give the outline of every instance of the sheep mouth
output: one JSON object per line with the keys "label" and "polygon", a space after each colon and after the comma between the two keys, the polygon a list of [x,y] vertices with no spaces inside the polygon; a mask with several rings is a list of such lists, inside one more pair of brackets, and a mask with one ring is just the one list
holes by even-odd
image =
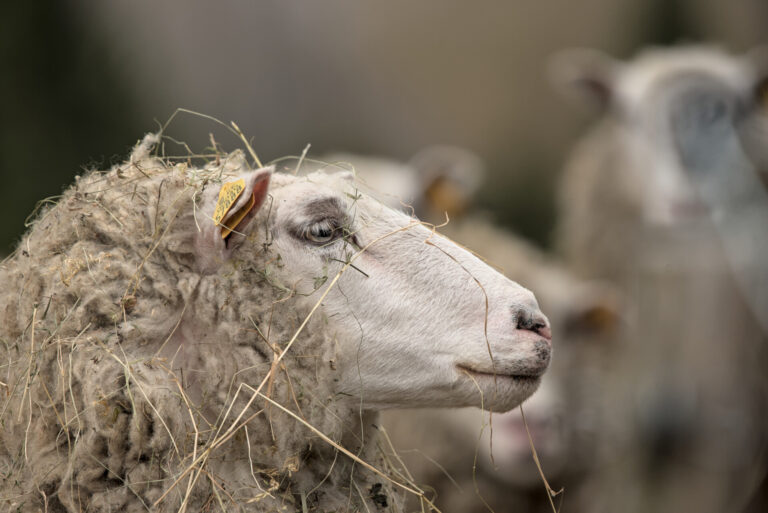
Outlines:
{"label": "sheep mouth", "polygon": [[527,370],[520,370],[513,373],[508,373],[503,371],[485,370],[476,369],[459,363],[456,367],[460,373],[465,373],[473,377],[479,377],[483,379],[510,379],[522,383],[535,383],[539,381],[543,373],[533,369]]}

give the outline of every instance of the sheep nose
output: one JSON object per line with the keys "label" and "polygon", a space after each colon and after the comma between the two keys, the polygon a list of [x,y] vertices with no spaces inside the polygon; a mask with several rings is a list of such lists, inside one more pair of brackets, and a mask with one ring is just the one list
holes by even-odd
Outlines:
{"label": "sheep nose", "polygon": [[550,325],[547,319],[541,311],[537,309],[523,307],[516,312],[516,328],[519,330],[531,331],[551,342],[552,335]]}

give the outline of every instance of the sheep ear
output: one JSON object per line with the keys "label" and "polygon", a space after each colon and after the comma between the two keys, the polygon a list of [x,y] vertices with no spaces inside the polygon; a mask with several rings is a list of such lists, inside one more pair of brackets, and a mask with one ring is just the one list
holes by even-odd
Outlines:
{"label": "sheep ear", "polygon": [[414,206],[420,210],[425,208],[437,215],[441,215],[446,211],[451,219],[465,212],[471,204],[477,191],[483,183],[485,176],[485,167],[483,161],[474,153],[464,148],[445,145],[435,145],[424,148],[411,158],[408,165],[417,173],[420,184],[420,189]]}
{"label": "sheep ear", "polygon": [[754,86],[753,84],[754,97],[761,109],[768,111],[768,44],[751,49],[746,55],[744,59],[745,63],[754,72]]}
{"label": "sheep ear", "polygon": [[573,306],[567,314],[564,328],[571,335],[579,335],[585,338],[598,340],[607,335],[614,334],[624,321],[624,301],[619,291],[610,285],[602,283],[587,283],[578,288]]}
{"label": "sheep ear", "polygon": [[245,240],[248,226],[266,201],[271,176],[275,168],[271,166],[245,173],[238,177],[215,187],[210,187],[205,191],[200,209],[204,215],[197,217],[198,230],[196,235],[195,252],[202,271],[212,272],[229,258],[233,250]]}
{"label": "sheep ear", "polygon": [[616,81],[621,71],[622,64],[618,61],[607,55],[595,50],[585,49],[570,49],[551,56],[548,68],[550,77],[555,86],[569,96],[577,95],[601,109],[606,108],[615,100]]}

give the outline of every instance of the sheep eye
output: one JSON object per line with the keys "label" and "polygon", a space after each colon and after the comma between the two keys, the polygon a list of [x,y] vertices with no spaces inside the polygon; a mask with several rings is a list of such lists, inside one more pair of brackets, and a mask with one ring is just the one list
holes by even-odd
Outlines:
{"label": "sheep eye", "polygon": [[304,231],[305,238],[312,242],[321,244],[330,242],[336,238],[340,231],[335,225],[328,220],[323,220],[325,221],[318,222],[311,225]]}

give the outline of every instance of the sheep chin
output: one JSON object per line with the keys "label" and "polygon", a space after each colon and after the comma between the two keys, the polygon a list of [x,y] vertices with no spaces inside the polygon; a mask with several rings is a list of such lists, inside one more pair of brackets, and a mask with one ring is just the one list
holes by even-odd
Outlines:
{"label": "sheep chin", "polygon": [[501,370],[494,372],[480,371],[460,364],[456,366],[458,374],[458,381],[462,386],[471,388],[474,393],[475,402],[468,405],[479,407],[489,411],[502,413],[517,407],[537,390],[541,382],[541,377],[543,370],[538,374],[533,374],[518,370],[508,374]]}

